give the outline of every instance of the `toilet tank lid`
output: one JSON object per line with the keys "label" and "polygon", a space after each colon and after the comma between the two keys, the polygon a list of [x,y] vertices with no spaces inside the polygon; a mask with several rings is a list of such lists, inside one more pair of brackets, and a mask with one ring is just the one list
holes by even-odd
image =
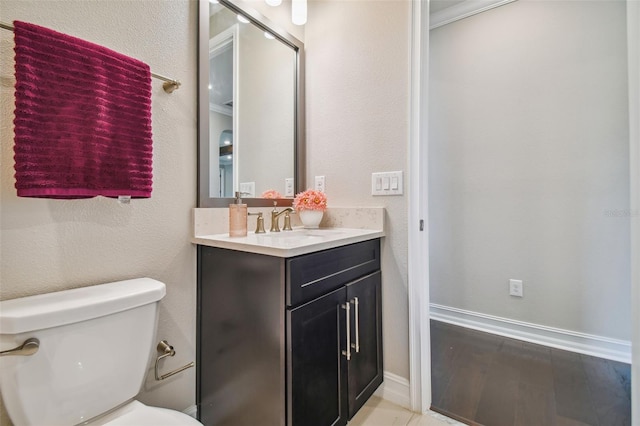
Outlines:
{"label": "toilet tank lid", "polygon": [[16,334],[54,327],[108,315],[158,301],[163,298],[166,293],[165,283],[149,278],[139,278],[72,289],[8,300],[0,302],[0,334]]}

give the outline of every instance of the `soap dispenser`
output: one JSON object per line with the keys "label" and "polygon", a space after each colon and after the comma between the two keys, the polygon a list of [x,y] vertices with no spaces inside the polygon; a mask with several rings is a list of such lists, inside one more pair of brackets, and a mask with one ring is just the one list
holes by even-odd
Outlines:
{"label": "soap dispenser", "polygon": [[229,205],[229,237],[243,237],[247,236],[247,205],[242,203],[240,192],[236,192],[235,195],[236,196],[235,203]]}

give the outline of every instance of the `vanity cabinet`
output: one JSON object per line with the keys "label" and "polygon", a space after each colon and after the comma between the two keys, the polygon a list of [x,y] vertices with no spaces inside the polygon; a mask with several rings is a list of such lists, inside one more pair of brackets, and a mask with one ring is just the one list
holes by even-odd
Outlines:
{"label": "vanity cabinet", "polygon": [[286,311],[288,328],[287,345],[290,356],[287,401],[290,412],[288,416],[290,425],[344,425],[361,407],[382,382],[382,364],[380,318],[380,271],[355,281],[303,305]]}
{"label": "vanity cabinet", "polygon": [[288,425],[334,425],[345,424],[360,408],[382,381],[381,288],[379,253],[379,239],[287,260],[287,286],[289,290],[287,312],[287,350],[289,357],[287,383]]}
{"label": "vanity cabinet", "polygon": [[381,316],[380,239],[375,239],[289,258],[278,257],[211,247],[199,246],[197,398],[200,420],[206,425],[274,425],[305,426],[344,425],[361,407],[381,383],[383,378]]}

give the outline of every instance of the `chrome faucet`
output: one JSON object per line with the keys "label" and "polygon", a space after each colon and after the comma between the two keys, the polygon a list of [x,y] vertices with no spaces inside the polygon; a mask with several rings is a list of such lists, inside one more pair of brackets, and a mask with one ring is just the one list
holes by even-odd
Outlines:
{"label": "chrome faucet", "polygon": [[295,211],[290,207],[285,208],[279,212],[277,210],[277,202],[274,202],[274,208],[271,212],[271,225],[270,232],[280,232],[278,220],[279,216],[284,213],[284,222],[283,231],[292,231],[291,223],[290,218],[290,213]]}

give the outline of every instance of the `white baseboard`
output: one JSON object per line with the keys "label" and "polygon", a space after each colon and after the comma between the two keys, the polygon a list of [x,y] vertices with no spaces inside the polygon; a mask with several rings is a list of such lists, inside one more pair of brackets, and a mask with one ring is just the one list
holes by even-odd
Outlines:
{"label": "white baseboard", "polygon": [[183,413],[188,415],[194,418],[197,418],[197,406],[195,405],[193,405],[186,408],[186,409],[182,411]]}
{"label": "white baseboard", "polygon": [[631,342],[535,324],[475,312],[431,303],[430,308],[430,315],[432,319],[485,332],[565,350],[627,363],[631,363]]}
{"label": "white baseboard", "polygon": [[409,381],[405,378],[389,372],[385,371],[383,384],[378,388],[374,394],[384,399],[409,410],[411,410],[411,402]]}

